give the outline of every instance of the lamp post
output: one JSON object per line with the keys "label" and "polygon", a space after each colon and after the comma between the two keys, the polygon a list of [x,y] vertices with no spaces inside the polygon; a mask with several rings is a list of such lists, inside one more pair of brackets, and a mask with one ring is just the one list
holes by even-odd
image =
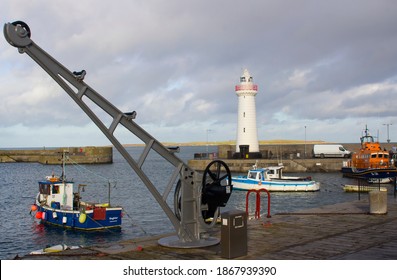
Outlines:
{"label": "lamp post", "polygon": [[305,130],[305,134],[304,149],[304,157],[306,160],[306,125],[304,126]]}
{"label": "lamp post", "polygon": [[208,156],[209,151],[209,146],[208,148],[209,144],[209,134],[212,130],[211,129],[207,129],[206,132],[206,148],[207,158],[209,155]]}
{"label": "lamp post", "polygon": [[393,124],[392,123],[388,123],[386,124],[382,124],[387,126],[387,142],[390,143],[389,132],[389,126]]}

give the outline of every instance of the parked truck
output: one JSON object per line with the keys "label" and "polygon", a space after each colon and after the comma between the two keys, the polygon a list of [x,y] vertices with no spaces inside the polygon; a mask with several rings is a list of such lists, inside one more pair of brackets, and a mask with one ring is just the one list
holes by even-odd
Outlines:
{"label": "parked truck", "polygon": [[338,157],[342,157],[347,158],[351,156],[351,151],[346,150],[342,145],[336,144],[322,144],[320,145],[314,145],[313,151],[313,155],[315,158]]}

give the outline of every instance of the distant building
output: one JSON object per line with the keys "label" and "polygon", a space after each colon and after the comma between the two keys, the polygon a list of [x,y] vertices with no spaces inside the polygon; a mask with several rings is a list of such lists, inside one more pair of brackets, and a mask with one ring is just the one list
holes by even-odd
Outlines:
{"label": "distant building", "polygon": [[255,96],[257,95],[258,86],[253,83],[253,79],[246,68],[240,78],[240,84],[235,86],[235,91],[238,98],[238,120],[237,129],[236,152],[235,158],[260,158],[261,156],[259,149],[259,145],[257,133],[256,112]]}

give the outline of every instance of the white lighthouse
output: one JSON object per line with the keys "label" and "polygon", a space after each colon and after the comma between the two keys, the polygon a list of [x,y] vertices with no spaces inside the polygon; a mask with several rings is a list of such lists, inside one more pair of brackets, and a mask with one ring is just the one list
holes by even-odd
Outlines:
{"label": "white lighthouse", "polygon": [[237,130],[236,153],[243,153],[247,151],[240,151],[240,147],[242,144],[245,149],[249,148],[249,153],[259,153],[259,146],[257,133],[256,114],[255,96],[256,96],[258,88],[257,85],[253,84],[253,79],[247,69],[245,69],[242,76],[240,78],[240,84],[235,86],[235,91],[238,98],[238,123]]}

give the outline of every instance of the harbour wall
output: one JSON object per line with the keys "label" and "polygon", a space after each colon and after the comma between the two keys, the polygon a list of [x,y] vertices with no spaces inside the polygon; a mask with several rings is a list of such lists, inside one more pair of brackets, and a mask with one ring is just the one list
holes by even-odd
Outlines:
{"label": "harbour wall", "polygon": [[[231,172],[244,173],[251,169],[253,165],[257,164],[259,168],[270,166],[276,166],[280,164],[284,165],[284,172],[340,172],[343,165],[343,161],[345,161],[348,159],[336,158],[326,158],[322,159],[318,158],[319,159],[287,159],[282,161],[275,159],[220,159],[227,164]],[[197,171],[204,171],[207,165],[215,159],[194,159],[188,161],[188,165],[192,168]]]}
{"label": "harbour wall", "polygon": [[37,162],[43,164],[62,164],[62,156],[65,151],[71,160],[66,162],[66,164],[73,162],[80,164],[92,164],[113,163],[113,150],[111,146],[101,147],[95,147],[91,146],[89,147],[71,147],[65,148],[43,149],[27,149],[5,150],[0,150],[0,162],[12,163],[13,162]]}
{"label": "harbour wall", "polygon": [[[260,151],[263,159],[309,159],[314,157],[313,153],[313,149],[315,144],[309,143],[305,144],[304,143],[300,144],[280,144],[260,145]],[[228,159],[232,158],[235,151],[235,145],[218,145],[218,158],[223,159]],[[362,144],[358,143],[322,143],[325,144],[340,144],[348,150],[352,152],[356,152],[360,150]],[[397,143],[381,143],[381,148],[387,150],[385,151],[390,151],[393,147],[397,146]]]}
{"label": "harbour wall", "polygon": [[[314,144],[281,144],[279,145],[260,145],[260,151],[263,157],[260,159],[253,159],[249,158],[239,159],[233,159],[233,155],[235,151],[235,145],[222,145],[218,146],[218,153],[214,154],[209,154],[209,157],[198,159],[193,159],[188,161],[188,165],[196,171],[204,171],[206,167],[212,160],[219,159],[225,162],[229,167],[232,172],[239,172],[244,173],[251,169],[256,162],[259,167],[273,166],[281,164],[284,166],[284,172],[340,172],[344,162],[348,160],[347,158],[313,158],[313,148]],[[355,152],[361,148],[361,143],[349,143],[345,144],[341,143],[346,149]],[[395,147],[397,143],[382,143],[380,147],[388,151]]]}

